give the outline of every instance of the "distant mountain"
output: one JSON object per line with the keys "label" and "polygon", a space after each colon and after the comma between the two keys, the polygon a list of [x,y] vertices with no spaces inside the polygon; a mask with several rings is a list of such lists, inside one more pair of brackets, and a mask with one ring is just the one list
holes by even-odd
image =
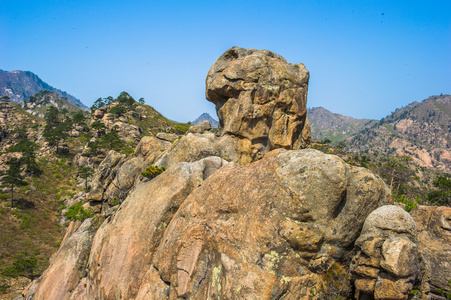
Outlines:
{"label": "distant mountain", "polygon": [[208,113],[202,113],[197,119],[193,121],[192,122],[193,125],[196,125],[205,121],[209,121],[212,127],[213,128],[217,128],[219,124],[219,122],[211,117]]}
{"label": "distant mountain", "polygon": [[451,173],[451,95],[431,96],[421,102],[414,102],[403,108],[397,110],[390,115],[348,139],[348,151],[356,153],[380,153],[404,156],[410,156],[415,163],[420,166],[430,168],[444,172]]}
{"label": "distant mountain", "polygon": [[65,98],[61,97],[55,92],[44,90],[33,95],[27,100],[19,104],[24,110],[33,115],[43,118],[45,115],[47,108],[51,106],[58,108],[60,110],[65,108],[70,112],[79,111],[83,109],[74,105],[68,102]]}
{"label": "distant mountain", "polygon": [[334,143],[337,143],[345,140],[368,126],[370,126],[377,121],[369,119],[357,119],[339,114],[333,113],[322,107],[308,108],[308,117],[311,127],[311,135],[314,140],[322,141],[327,138]]}
{"label": "distant mountain", "polygon": [[11,72],[0,70],[0,97],[4,96],[8,96],[12,102],[19,103],[26,100],[31,96],[43,90],[47,90],[55,92],[61,97],[66,98],[68,102],[85,110],[89,109],[81,101],[68,93],[55,88],[44,82],[36,75],[34,73],[27,71],[11,71]]}

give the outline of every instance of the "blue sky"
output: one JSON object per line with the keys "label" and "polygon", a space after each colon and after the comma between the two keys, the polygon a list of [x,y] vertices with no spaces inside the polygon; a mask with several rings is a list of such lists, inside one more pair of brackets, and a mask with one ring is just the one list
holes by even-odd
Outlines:
{"label": "blue sky", "polygon": [[313,0],[283,1],[108,1],[82,0],[72,1],[56,0],[22,1],[0,0],[0,69],[8,71],[17,70],[32,71],[49,84],[73,95],[89,106],[99,97],[116,96],[122,91],[127,91],[136,99],[144,97],[146,102],[171,119],[184,122],[193,120],[205,111],[216,117],[214,106],[205,99],[205,77],[210,67],[220,55],[232,46],[270,50],[283,56],[291,63],[304,63],[310,72],[308,107],[322,106],[334,112],[358,118],[382,118],[398,108],[440,93],[451,93],[451,0],[405,1],[400,0],[382,1],[317,1]]}

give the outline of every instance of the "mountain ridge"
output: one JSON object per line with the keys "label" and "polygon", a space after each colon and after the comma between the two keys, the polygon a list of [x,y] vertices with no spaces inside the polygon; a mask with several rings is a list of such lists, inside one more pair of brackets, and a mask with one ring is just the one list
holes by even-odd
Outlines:
{"label": "mountain ridge", "polygon": [[308,115],[311,127],[311,134],[313,139],[320,140],[328,139],[335,143],[343,141],[349,136],[357,133],[367,125],[368,123],[377,121],[370,119],[358,119],[332,112],[320,106],[320,107],[308,108]]}
{"label": "mountain ridge", "polygon": [[347,142],[349,151],[356,153],[375,153],[380,152],[386,154],[392,154],[402,156],[410,156],[419,166],[431,168],[447,173],[451,173],[451,95],[442,95],[438,96],[432,96],[420,102],[415,101],[404,107],[396,110],[395,112],[359,132],[355,135],[348,137]]}
{"label": "mountain ridge", "polygon": [[55,92],[61,97],[66,98],[68,102],[85,110],[89,108],[81,102],[81,101],[68,93],[59,89],[55,88],[42,80],[39,76],[30,71],[22,71],[18,70],[10,71],[5,71],[0,69],[0,97],[4,96],[8,96],[12,102],[17,103],[28,100],[30,96],[37,93],[42,90],[47,90]]}

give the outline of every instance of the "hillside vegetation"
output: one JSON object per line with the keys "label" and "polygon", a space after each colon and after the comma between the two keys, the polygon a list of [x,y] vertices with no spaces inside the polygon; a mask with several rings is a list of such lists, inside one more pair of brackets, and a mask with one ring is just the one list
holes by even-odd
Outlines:
{"label": "hillside vegetation", "polygon": [[43,91],[32,96],[20,106],[10,102],[0,102],[0,185],[0,294],[5,293],[6,297],[16,289],[21,289],[28,281],[37,277],[47,268],[50,255],[58,248],[68,223],[75,208],[68,212],[69,218],[62,220],[61,212],[67,199],[84,196],[87,180],[93,177],[94,171],[110,149],[126,155],[132,155],[138,142],[146,135],[155,135],[160,132],[184,134],[190,125],[173,122],[164,117],[141,99],[139,103],[124,91],[116,98],[110,97],[98,99],[89,113],[71,104],[53,92]]}

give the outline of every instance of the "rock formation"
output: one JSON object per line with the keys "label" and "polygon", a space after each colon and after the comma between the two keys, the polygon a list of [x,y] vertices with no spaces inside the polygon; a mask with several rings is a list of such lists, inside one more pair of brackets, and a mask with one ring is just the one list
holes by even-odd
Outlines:
{"label": "rock formation", "polygon": [[[383,182],[367,170],[350,166],[337,157],[324,154],[316,150],[301,150],[295,151],[275,150],[258,162],[245,166],[228,163],[218,157],[211,157],[192,163],[174,163],[160,176],[139,186],[121,206],[117,213],[107,218],[95,235],[90,253],[85,276],[81,276],[78,287],[54,279],[53,284],[67,290],[75,289],[80,295],[73,299],[159,299],[163,295],[173,299],[181,297],[192,299],[205,299],[209,297],[259,299],[292,295],[301,296],[333,294],[349,295],[351,288],[345,273],[338,273],[341,279],[339,289],[323,278],[331,267],[341,270],[352,253],[353,242],[357,239],[366,216],[376,208],[391,201],[390,194]],[[47,273],[51,274],[62,266],[52,264]],[[44,290],[42,283],[33,299],[42,299],[40,290]],[[75,297],[69,293],[63,299]],[[60,277],[65,280],[70,274]]]}
{"label": "rock formation", "polygon": [[[368,170],[350,165],[338,157],[310,149],[295,149],[305,147],[308,142],[308,121],[304,112],[308,73],[302,65],[290,65],[272,52],[231,48],[214,64],[207,78],[207,94],[210,100],[216,101],[221,122],[221,137],[205,130],[208,126],[198,126],[181,138],[172,142],[154,137],[144,137],[135,149],[135,156],[129,158],[111,151],[101,164],[87,198],[94,206],[101,201],[108,202],[121,192],[125,201],[92,219],[70,225],[60,249],[54,256],[47,271],[27,289],[26,299],[329,299],[405,299],[414,287],[425,298],[430,289],[442,289],[449,278],[450,265],[443,260],[436,259],[441,247],[448,249],[450,211],[445,209],[430,210],[421,208],[412,216],[392,203],[391,192],[381,179]],[[141,171],[151,165],[167,168],[163,173],[150,180],[142,178]],[[434,277],[430,268],[437,268],[441,275]]]}
{"label": "rock formation", "polygon": [[238,153],[231,155],[230,160],[245,164],[255,161],[271,150],[278,148],[293,149],[303,149],[309,144],[310,136],[310,129],[307,117],[307,111],[306,107],[309,73],[303,64],[290,64],[282,57],[267,50],[246,49],[233,47],[218,58],[209,71],[206,80],[206,98],[215,104],[219,120],[219,128],[223,137],[221,144],[232,144]]}
{"label": "rock formation", "polygon": [[356,291],[356,299],[360,299],[365,294],[373,296],[376,299],[408,299],[408,293],[412,290],[421,270],[417,239],[417,228],[415,222],[409,213],[396,206],[391,205],[381,207],[372,212],[366,220],[359,238],[356,242],[357,255],[354,257],[353,262],[352,270],[356,277],[355,283]]}

